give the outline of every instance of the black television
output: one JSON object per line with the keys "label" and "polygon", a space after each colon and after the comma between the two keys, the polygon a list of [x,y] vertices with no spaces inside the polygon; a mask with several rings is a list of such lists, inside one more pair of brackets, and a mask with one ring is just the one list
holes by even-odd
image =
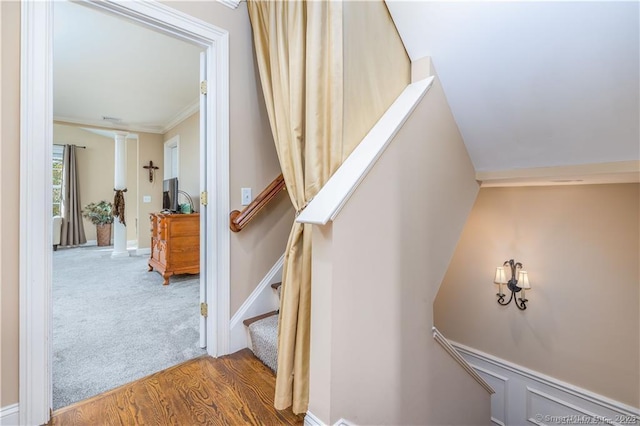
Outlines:
{"label": "black television", "polygon": [[173,212],[179,212],[178,195],[178,178],[170,178],[163,181],[163,210]]}

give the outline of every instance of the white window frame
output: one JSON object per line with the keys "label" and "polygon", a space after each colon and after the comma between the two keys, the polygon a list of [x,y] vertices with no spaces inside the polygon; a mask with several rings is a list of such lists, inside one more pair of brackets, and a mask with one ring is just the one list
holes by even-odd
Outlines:
{"label": "white window frame", "polygon": [[[55,163],[63,163],[64,146],[60,145],[53,145],[52,154],[52,168]],[[58,203],[60,215],[62,217],[62,209],[63,203],[62,194],[59,202],[55,202],[52,194],[52,201],[51,205],[53,211],[53,206]],[[52,183],[52,193],[53,195],[53,190],[58,189],[62,190],[63,184],[62,180],[60,185],[56,185]]]}

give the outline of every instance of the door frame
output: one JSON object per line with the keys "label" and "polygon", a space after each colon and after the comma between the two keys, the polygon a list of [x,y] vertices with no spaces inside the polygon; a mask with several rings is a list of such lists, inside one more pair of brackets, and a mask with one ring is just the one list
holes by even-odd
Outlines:
{"label": "door frame", "polygon": [[[51,164],[53,133],[53,96],[52,79],[53,57],[53,2],[23,1],[21,7],[20,205],[21,210],[19,279],[20,295],[19,398],[20,424],[43,424],[49,422],[52,403],[52,288],[51,217]],[[207,319],[207,352],[213,356],[225,355],[229,351],[230,239],[227,220],[229,208],[229,32],[155,1],[104,1],[96,2],[84,0],[84,4],[106,12],[122,16],[205,48],[207,53],[207,78],[210,89],[207,98],[207,153],[206,190],[211,194],[208,206],[201,206],[201,214],[206,214],[206,266],[207,301],[213,312]]]}
{"label": "door frame", "polygon": [[[164,154],[164,174],[163,176],[165,180],[172,177],[176,177],[180,180],[179,176],[180,168],[179,158],[180,140],[180,135],[176,135],[168,140],[164,142],[163,152]],[[174,147],[178,150],[176,150],[177,159],[176,157],[177,165],[177,171],[176,176],[168,176],[167,171],[172,168],[170,160],[169,162],[167,156],[171,151]]]}

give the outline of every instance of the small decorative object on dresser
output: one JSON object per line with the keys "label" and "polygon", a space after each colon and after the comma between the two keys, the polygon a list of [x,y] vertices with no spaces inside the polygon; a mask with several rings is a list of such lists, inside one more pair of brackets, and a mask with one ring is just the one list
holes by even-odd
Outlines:
{"label": "small decorative object on dresser", "polygon": [[151,255],[148,262],[149,272],[155,268],[163,277],[163,285],[168,285],[170,276],[178,274],[199,274],[200,249],[199,220],[199,214],[177,214],[151,213],[150,217],[151,225]]}

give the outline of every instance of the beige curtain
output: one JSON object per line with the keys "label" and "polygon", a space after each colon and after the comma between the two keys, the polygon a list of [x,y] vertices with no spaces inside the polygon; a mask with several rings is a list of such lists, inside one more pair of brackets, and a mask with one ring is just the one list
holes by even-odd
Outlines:
{"label": "beige curtain", "polygon": [[60,245],[63,246],[74,246],[86,243],[86,239],[83,225],[78,177],[76,151],[77,147],[74,145],[65,145],[63,153],[62,203],[62,215],[63,219],[62,223]]}
{"label": "beige curtain", "polygon": [[[296,211],[300,212],[315,195],[342,162],[343,109],[342,30],[342,2],[262,1],[248,0],[248,8],[253,30],[256,53],[266,105],[273,135],[288,193]],[[278,355],[275,406],[279,410],[291,406],[295,413],[307,412],[308,395],[311,289],[311,226],[294,223],[286,248],[280,311]]]}

